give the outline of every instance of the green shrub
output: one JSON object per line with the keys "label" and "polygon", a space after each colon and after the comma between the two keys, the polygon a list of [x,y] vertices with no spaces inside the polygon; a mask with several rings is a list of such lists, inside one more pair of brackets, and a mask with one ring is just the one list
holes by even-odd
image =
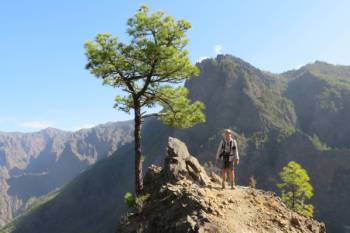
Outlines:
{"label": "green shrub", "polygon": [[141,195],[136,197],[135,202],[135,208],[140,211],[142,208],[145,202],[150,196],[150,194],[144,194],[146,195]]}
{"label": "green shrub", "polygon": [[128,193],[125,193],[124,197],[124,201],[125,205],[129,208],[131,208],[135,206],[135,200],[134,195],[130,192],[126,192]]}
{"label": "green shrub", "polygon": [[130,192],[126,192],[124,196],[124,201],[125,205],[129,208],[134,208],[138,211],[142,211],[141,210],[145,202],[150,196],[150,194],[146,194],[137,196],[135,196]]}

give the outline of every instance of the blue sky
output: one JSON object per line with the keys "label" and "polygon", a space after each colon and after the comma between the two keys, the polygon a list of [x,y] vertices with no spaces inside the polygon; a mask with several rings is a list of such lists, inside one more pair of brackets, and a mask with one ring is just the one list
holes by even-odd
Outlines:
{"label": "blue sky", "polygon": [[63,0],[59,1],[37,0],[26,1],[12,0],[0,2],[0,131],[35,131],[48,126],[69,130],[73,130],[111,121],[132,119],[132,115],[127,115],[112,108],[117,90],[103,85],[84,68],[86,61],[83,45],[86,40],[93,39],[98,32],[109,32],[118,36],[122,41],[127,41],[126,28],[126,21],[138,8],[144,2],[153,10],[163,10],[177,18],[185,18],[193,24],[188,34],[190,41],[188,48],[193,63],[203,57],[212,57],[219,53],[229,53],[239,57],[264,70],[280,72],[298,67],[306,63],[321,60],[336,64],[350,65],[350,1],[346,0],[263,0],[189,0],[126,1],[108,0]]}

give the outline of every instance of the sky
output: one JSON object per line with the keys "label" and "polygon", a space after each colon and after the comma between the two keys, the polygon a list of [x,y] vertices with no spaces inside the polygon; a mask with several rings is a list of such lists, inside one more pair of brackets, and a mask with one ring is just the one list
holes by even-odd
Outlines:
{"label": "sky", "polygon": [[[146,1],[132,0],[128,1],[114,0],[32,0],[28,1],[12,0],[0,0],[0,131],[11,132],[15,131],[30,132],[49,127],[71,130],[86,128],[102,123],[132,119],[132,114],[128,115],[113,108],[114,98],[120,91],[101,84],[101,80],[94,77],[84,68],[86,61],[83,45],[85,41],[90,40],[99,32],[108,32],[119,37],[123,41],[127,43],[126,22],[138,9],[141,4],[146,3],[151,11],[162,10],[178,19],[182,18],[190,21],[193,27],[187,34],[190,40],[188,48],[193,63],[207,57],[214,57],[218,54],[230,54],[239,57],[261,69],[277,73],[297,68],[305,64],[319,60],[335,64],[350,65],[350,1],[346,0],[218,0],[154,0]],[[157,108],[150,111],[160,110]]]}

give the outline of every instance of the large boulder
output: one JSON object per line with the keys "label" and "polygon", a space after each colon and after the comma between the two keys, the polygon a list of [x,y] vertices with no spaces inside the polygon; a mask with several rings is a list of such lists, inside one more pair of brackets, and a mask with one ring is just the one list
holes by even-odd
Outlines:
{"label": "large boulder", "polygon": [[183,142],[176,138],[169,137],[168,145],[167,149],[168,155],[165,159],[164,165],[163,172],[165,179],[169,182],[175,182],[181,180],[185,178],[189,179],[201,185],[210,185],[210,179],[203,168],[195,157],[191,156],[187,149],[186,145]]}

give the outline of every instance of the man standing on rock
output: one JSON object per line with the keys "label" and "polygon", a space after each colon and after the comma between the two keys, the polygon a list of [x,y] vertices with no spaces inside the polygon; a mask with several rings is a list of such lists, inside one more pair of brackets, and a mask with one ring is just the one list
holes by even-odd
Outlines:
{"label": "man standing on rock", "polygon": [[223,163],[222,164],[222,186],[223,190],[225,188],[226,178],[226,170],[229,169],[231,185],[231,189],[235,189],[234,172],[233,167],[234,169],[234,164],[238,165],[239,163],[239,157],[237,143],[235,139],[233,139],[233,133],[230,129],[226,129],[224,132],[224,137],[220,142],[216,155],[217,164]]}

